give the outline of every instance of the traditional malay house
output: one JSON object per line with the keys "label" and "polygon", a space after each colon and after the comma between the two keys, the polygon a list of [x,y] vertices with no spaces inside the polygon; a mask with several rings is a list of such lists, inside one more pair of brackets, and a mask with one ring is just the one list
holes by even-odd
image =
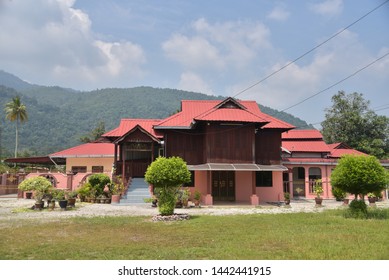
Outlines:
{"label": "traditional malay house", "polygon": [[187,186],[193,194],[196,189],[201,192],[203,205],[231,202],[257,205],[261,202],[282,202],[284,192],[289,192],[292,197],[314,198],[313,188],[315,180],[321,179],[324,191],[323,198],[333,198],[330,181],[330,175],[340,157],[345,154],[363,154],[342,143],[326,144],[319,130],[297,130],[291,125],[261,112],[256,101],[245,101],[229,98],[224,100],[183,100],[179,112],[165,119],[122,119],[118,127],[104,134],[100,143],[90,143],[81,145],[49,155],[49,160],[53,162],[66,162],[66,174],[53,174],[57,187],[71,189],[75,189],[92,173],[103,173],[121,176],[126,184],[132,178],[143,178],[148,166],[159,156],[179,156],[185,160],[192,175],[192,180]]}
{"label": "traditional malay house", "polygon": [[113,143],[120,156],[114,160],[117,174],[122,175],[127,181],[129,177],[144,176],[147,167],[159,154],[167,157],[178,156],[186,161],[189,169],[192,173],[192,181],[189,185],[202,193],[203,204],[211,205],[220,201],[229,201],[249,203],[255,205],[261,201],[278,201],[283,195],[283,179],[282,172],[289,170],[281,164],[281,134],[295,127],[261,112],[255,101],[241,101],[231,98],[220,101],[214,100],[185,100],[181,102],[181,111],[163,120],[122,120],[119,127],[103,135]]}

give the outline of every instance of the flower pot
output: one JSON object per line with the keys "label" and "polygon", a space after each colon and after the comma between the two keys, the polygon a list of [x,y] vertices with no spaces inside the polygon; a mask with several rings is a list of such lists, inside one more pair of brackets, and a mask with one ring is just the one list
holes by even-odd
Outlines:
{"label": "flower pot", "polygon": [[62,210],[66,210],[66,208],[68,204],[68,200],[59,200],[58,202],[60,207]]}
{"label": "flower pot", "polygon": [[75,207],[76,198],[69,198],[68,201],[68,206],[71,207]]}
{"label": "flower pot", "polygon": [[368,197],[368,200],[370,204],[372,204],[376,202],[376,198],[374,197]]}
{"label": "flower pot", "polygon": [[44,206],[44,202],[43,201],[39,201],[38,203],[38,200],[35,204],[35,209],[38,210],[42,210]]}
{"label": "flower pot", "polygon": [[50,201],[50,204],[48,206],[50,210],[54,210],[55,206],[55,200]]}
{"label": "flower pot", "polygon": [[285,205],[290,205],[290,199],[286,199],[285,201],[284,199]]}
{"label": "flower pot", "polygon": [[116,195],[112,195],[111,198],[111,203],[113,204],[120,203],[120,195],[118,194],[114,194]]}
{"label": "flower pot", "polygon": [[323,198],[319,197],[315,197],[315,202],[317,206],[321,206],[322,204]]}

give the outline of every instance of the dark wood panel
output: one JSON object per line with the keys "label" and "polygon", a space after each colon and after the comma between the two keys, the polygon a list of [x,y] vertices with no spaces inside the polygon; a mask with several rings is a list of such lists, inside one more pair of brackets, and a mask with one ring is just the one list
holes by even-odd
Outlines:
{"label": "dark wood panel", "polygon": [[199,133],[176,131],[170,131],[165,134],[166,152],[166,156],[178,156],[182,158],[189,164],[199,164],[204,163],[204,133]]}
{"label": "dark wood panel", "polygon": [[281,132],[277,130],[273,130],[269,131],[258,130],[255,139],[255,146],[256,163],[263,164],[276,164],[280,163],[281,159]]}
{"label": "dark wood panel", "polygon": [[237,163],[253,163],[253,158],[254,135],[255,129],[253,124],[236,125],[210,124],[207,128],[206,142],[207,162],[222,163],[232,162]]}

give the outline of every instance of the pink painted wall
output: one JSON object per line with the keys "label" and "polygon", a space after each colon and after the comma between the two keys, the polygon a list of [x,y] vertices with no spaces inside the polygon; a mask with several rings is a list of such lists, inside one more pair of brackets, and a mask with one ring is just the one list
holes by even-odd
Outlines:
{"label": "pink painted wall", "polygon": [[283,179],[282,172],[272,172],[273,176],[272,175],[273,182],[273,186],[271,187],[256,187],[256,192],[259,198],[260,203],[261,202],[270,202],[283,201]]}
{"label": "pink painted wall", "polygon": [[201,192],[202,194],[202,199],[201,203],[205,204],[204,203],[206,202],[204,200],[207,194],[207,171],[196,171],[195,174],[195,184],[194,188],[189,188],[189,189],[191,193],[191,199],[193,199],[194,192],[197,190]]}
{"label": "pink painted wall", "polygon": [[[78,173],[75,175],[66,174],[62,173],[31,173],[26,176],[26,179],[29,178],[40,176],[44,176],[49,175],[55,178],[56,182],[56,187],[59,189],[67,189],[76,190],[85,179],[89,176],[93,174],[94,173]],[[69,183],[71,182],[68,182],[70,176],[72,176],[71,189]],[[109,176],[112,174],[106,172],[105,174]]]}
{"label": "pink painted wall", "polygon": [[250,202],[250,197],[252,194],[253,177],[255,173],[246,171],[239,171],[235,172],[235,192],[236,202]]}
{"label": "pink painted wall", "polygon": [[44,176],[48,175],[54,177],[56,181],[56,187],[60,189],[67,189],[67,175],[62,173],[29,173],[26,177],[26,179],[40,176]]}
{"label": "pink painted wall", "polygon": [[323,166],[311,165],[289,165],[285,164],[286,167],[291,169],[295,167],[303,167],[305,170],[305,197],[309,199],[313,199],[317,195],[315,193],[311,192],[309,177],[309,169],[312,168],[320,168],[321,172],[322,184],[324,192],[322,195],[323,198],[333,198],[332,192],[331,189],[330,177],[332,170],[335,167],[330,165]]}

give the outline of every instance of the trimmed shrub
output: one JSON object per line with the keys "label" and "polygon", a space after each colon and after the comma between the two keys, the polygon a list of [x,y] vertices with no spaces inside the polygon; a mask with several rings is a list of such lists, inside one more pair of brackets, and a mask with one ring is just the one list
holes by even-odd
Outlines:
{"label": "trimmed shrub", "polygon": [[345,211],[345,217],[347,218],[366,219],[368,218],[368,214],[367,207],[366,203],[362,200],[354,200],[349,204],[349,208]]}
{"label": "trimmed shrub", "polygon": [[332,193],[336,200],[337,201],[342,201],[346,196],[346,192],[345,192],[339,188],[335,187],[332,187]]}
{"label": "trimmed shrub", "polygon": [[88,181],[93,189],[96,191],[96,196],[102,195],[104,192],[104,187],[111,182],[111,181],[108,175],[100,173],[96,173],[98,174],[94,174],[88,177]]}

